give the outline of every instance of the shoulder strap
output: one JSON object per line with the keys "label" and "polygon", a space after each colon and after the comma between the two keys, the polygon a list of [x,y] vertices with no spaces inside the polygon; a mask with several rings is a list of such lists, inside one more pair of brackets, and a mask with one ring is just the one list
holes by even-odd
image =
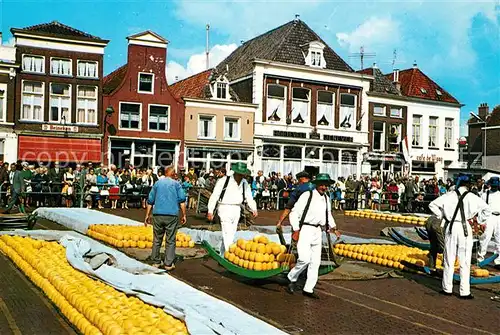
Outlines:
{"label": "shoulder strap", "polygon": [[490,190],[488,190],[487,193],[486,199],[486,203],[489,204],[489,200]]}
{"label": "shoulder strap", "polygon": [[307,191],[310,193],[309,196],[307,203],[302,214],[301,218],[299,222],[299,229],[303,226],[305,218],[309,209],[311,201],[312,201],[313,191]]}
{"label": "shoulder strap", "polygon": [[220,195],[218,202],[221,202],[225,194],[229,181],[230,177],[228,176],[227,176],[223,186],[223,188]]}
{"label": "shoulder strap", "polygon": [[240,181],[242,182],[242,190],[243,202],[241,203],[246,204],[245,186],[245,182],[244,180]]}
{"label": "shoulder strap", "polygon": [[328,217],[329,219],[328,210],[328,202],[329,200],[325,193],[324,195],[325,201],[325,231],[327,231],[328,233],[329,227],[329,222]]}
{"label": "shoulder strap", "polygon": [[445,232],[449,225],[450,233],[459,210],[461,211],[462,221],[464,220],[465,214],[462,214],[463,210],[464,212],[463,205],[463,200],[465,196],[470,192],[468,191],[464,192],[461,196],[460,192],[457,190],[459,189],[455,189],[455,193],[457,194],[458,198],[458,202],[453,215],[451,221],[450,221],[446,223],[444,231],[445,229]]}

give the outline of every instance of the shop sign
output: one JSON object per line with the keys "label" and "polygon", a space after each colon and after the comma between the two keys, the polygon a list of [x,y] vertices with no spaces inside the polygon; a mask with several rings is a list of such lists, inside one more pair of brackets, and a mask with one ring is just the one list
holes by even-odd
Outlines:
{"label": "shop sign", "polygon": [[421,156],[412,157],[413,160],[421,162],[433,162],[435,163],[444,161],[443,160],[443,158],[435,155],[419,155]]}
{"label": "shop sign", "polygon": [[330,135],[323,135],[323,139],[327,141],[347,142],[353,142],[353,137],[346,136]]}
{"label": "shop sign", "polygon": [[306,133],[302,133],[296,132],[286,131],[274,130],[273,135],[273,136],[280,137],[300,138],[306,138]]}
{"label": "shop sign", "polygon": [[46,131],[50,131],[69,132],[78,132],[79,130],[78,126],[67,126],[61,125],[47,124],[43,124],[42,126],[42,130]]}
{"label": "shop sign", "polygon": [[404,158],[402,158],[401,154],[392,154],[373,152],[368,152],[363,155],[363,159],[366,161],[374,161],[395,162],[404,162]]}

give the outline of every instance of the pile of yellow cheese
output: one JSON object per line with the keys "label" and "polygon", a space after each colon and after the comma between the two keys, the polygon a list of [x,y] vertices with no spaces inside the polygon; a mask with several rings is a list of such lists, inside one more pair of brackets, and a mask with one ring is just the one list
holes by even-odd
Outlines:
{"label": "pile of yellow cheese", "polygon": [[295,264],[295,255],[286,253],[287,250],[285,246],[272,242],[270,242],[266,236],[257,235],[251,240],[239,239],[236,244],[232,244],[229,248],[229,250],[224,253],[224,257],[232,263],[240,267],[251,270],[262,271],[277,269],[281,267],[287,267],[292,268]]}
{"label": "pile of yellow cheese", "polygon": [[40,288],[65,316],[82,334],[88,335],[151,334],[188,334],[187,328],[183,322],[165,313],[162,309],[149,305],[134,297],[129,297],[109,286],[93,279],[74,269],[66,260],[64,247],[56,242],[49,242],[15,236],[2,235],[0,239],[0,251],[6,255]]}
{"label": "pile of yellow cheese", "polygon": [[[105,242],[111,245],[121,248],[152,248],[153,243],[153,230],[151,226],[146,227],[142,226],[110,225],[98,224],[100,225],[90,225],[86,234],[91,237]],[[176,247],[193,248],[194,246],[194,242],[189,235],[179,232],[176,235]]]}
{"label": "pile of yellow cheese", "polygon": [[376,220],[397,222],[400,223],[420,225],[425,225],[427,218],[423,217],[404,215],[399,214],[383,213],[370,210],[359,210],[355,211],[345,211],[343,215],[364,218],[368,218]]}
{"label": "pile of yellow cheese", "polygon": [[[399,269],[404,269],[404,265],[400,263],[403,261],[420,266],[424,266],[428,265],[428,252],[420,249],[406,246],[398,245],[366,244],[336,244],[334,250],[336,254],[358,260]],[[436,261],[436,268],[442,268],[442,254],[438,254],[438,258]],[[458,259],[455,263],[455,267],[459,266]]]}

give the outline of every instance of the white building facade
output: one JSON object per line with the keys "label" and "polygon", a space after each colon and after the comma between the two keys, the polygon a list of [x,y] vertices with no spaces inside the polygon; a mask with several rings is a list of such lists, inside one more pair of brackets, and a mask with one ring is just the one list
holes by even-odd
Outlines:
{"label": "white building facade", "polygon": [[[253,90],[253,103],[258,105],[255,127],[254,143],[255,147],[253,173],[262,170],[266,176],[273,172],[294,175],[304,169],[312,174],[321,173],[329,173],[332,178],[345,177],[355,174],[360,175],[362,157],[368,146],[368,120],[362,113],[368,109],[366,92],[369,88],[369,78],[363,78],[357,74],[274,62],[256,61],[252,78]],[[272,94],[275,87],[282,87],[283,99]],[[274,119],[269,119],[278,106],[282,114]],[[303,115],[303,122],[295,122],[300,109]],[[348,124],[341,124],[348,118]],[[289,114],[287,123],[287,109]],[[264,114],[268,120],[263,119]]]}
{"label": "white building facade", "polygon": [[17,135],[13,132],[14,120],[14,111],[15,81],[17,69],[19,66],[16,62],[16,48],[2,44],[1,32],[0,35],[0,161],[12,163],[17,161]]}
{"label": "white building facade", "polygon": [[368,148],[367,92],[370,86],[370,76],[358,74],[346,63],[313,31],[303,22],[296,19],[244,43],[223,61],[217,68],[218,72],[226,75],[231,87],[236,93],[241,101],[251,103],[258,106],[255,115],[254,144],[255,148],[250,167],[254,174],[261,169],[266,177],[274,173],[295,175],[304,169],[313,175],[320,173],[328,173],[334,179],[360,173],[363,154]]}

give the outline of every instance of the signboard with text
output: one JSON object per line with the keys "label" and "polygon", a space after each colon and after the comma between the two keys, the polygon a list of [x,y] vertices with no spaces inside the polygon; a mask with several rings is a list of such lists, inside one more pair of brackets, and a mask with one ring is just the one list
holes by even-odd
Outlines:
{"label": "signboard with text", "polygon": [[47,124],[43,124],[42,126],[42,130],[46,131],[50,131],[69,132],[77,132],[79,131],[78,126],[67,126],[61,125]]}

